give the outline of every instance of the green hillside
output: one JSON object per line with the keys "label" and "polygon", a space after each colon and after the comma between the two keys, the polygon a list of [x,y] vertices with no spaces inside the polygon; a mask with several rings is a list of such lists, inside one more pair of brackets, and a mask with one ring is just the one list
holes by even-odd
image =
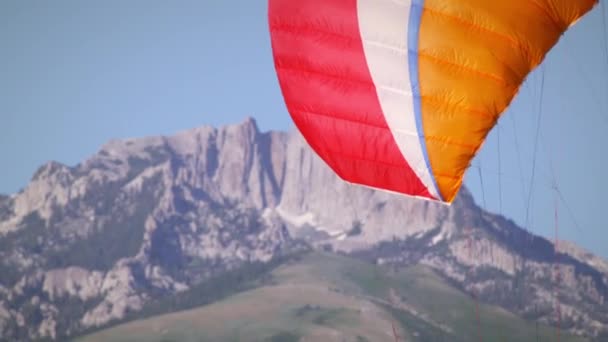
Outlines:
{"label": "green hillside", "polygon": [[[481,328],[477,327],[474,302],[469,296],[450,286],[430,269],[418,266],[396,271],[335,255],[314,252],[280,266],[272,272],[272,281],[264,286],[236,294],[216,303],[193,309],[134,321],[79,338],[78,341],[324,341],[394,341],[393,325],[397,331],[401,341],[467,341],[478,340],[478,331],[484,341],[547,341],[555,339],[555,329],[541,325],[537,331],[535,323],[525,321],[497,307],[480,305]],[[585,341],[583,339],[566,336],[562,332],[560,341]]]}

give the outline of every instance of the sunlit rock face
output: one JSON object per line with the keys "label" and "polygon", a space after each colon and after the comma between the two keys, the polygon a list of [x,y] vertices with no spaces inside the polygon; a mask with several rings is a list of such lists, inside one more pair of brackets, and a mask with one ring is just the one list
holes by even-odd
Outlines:
{"label": "sunlit rock face", "polygon": [[177,133],[172,136],[117,140],[105,144],[96,154],[72,168],[52,161],[42,166],[22,192],[0,198],[0,336],[15,340],[57,339],[122,319],[158,296],[170,296],[248,262],[265,262],[304,245],[329,249],[381,264],[428,264],[467,292],[529,318],[554,324],[553,306],[556,292],[562,308],[562,327],[573,332],[597,334],[608,324],[608,262],[573,245],[562,242],[557,266],[561,277],[556,291],[554,252],[551,242],[531,235],[502,217],[481,211],[465,188],[451,206],[354,186],[341,180],[316,156],[297,132],[260,132],[253,118],[241,123],[218,128],[202,127]]}

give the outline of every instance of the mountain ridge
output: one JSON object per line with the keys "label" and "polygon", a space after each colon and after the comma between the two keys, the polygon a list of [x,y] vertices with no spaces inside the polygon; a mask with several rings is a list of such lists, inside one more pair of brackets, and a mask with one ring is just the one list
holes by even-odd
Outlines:
{"label": "mountain ridge", "polygon": [[[454,204],[450,206],[410,198],[349,184],[336,177],[296,132],[261,132],[251,116],[239,123],[216,128],[204,126],[167,136],[123,139],[106,142],[97,153],[72,168],[53,161],[40,167],[24,190],[0,199],[0,270],[4,275],[0,281],[0,330],[2,336],[56,338],[117,321],[138,310],[155,297],[175,294],[248,262],[265,262],[308,245],[382,264],[406,265],[420,263],[434,268],[465,291],[515,313],[548,324],[556,323],[554,313],[553,242],[530,234],[502,216],[482,211],[464,186]],[[563,277],[556,289],[563,312],[564,328],[574,333],[597,335],[608,325],[608,262],[570,244],[563,244],[557,264]]]}

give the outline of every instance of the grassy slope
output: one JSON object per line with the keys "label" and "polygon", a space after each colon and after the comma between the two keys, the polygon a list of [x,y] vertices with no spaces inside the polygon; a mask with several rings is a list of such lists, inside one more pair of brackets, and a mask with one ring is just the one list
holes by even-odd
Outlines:
{"label": "grassy slope", "polygon": [[[273,272],[276,281],[271,285],[238,294],[217,303],[194,309],[131,322],[84,337],[81,341],[341,341],[394,341],[392,327],[394,323],[399,335],[413,341],[465,341],[476,340],[478,331],[475,316],[475,303],[466,295],[448,285],[430,270],[423,267],[413,267],[395,272],[376,266],[329,254],[311,253],[301,260],[284,265]],[[480,305],[481,333],[484,341],[536,341],[536,326],[496,307]],[[539,329],[539,341],[554,340],[555,331],[542,325]],[[567,337],[562,334],[560,341],[584,341],[581,339]]]}

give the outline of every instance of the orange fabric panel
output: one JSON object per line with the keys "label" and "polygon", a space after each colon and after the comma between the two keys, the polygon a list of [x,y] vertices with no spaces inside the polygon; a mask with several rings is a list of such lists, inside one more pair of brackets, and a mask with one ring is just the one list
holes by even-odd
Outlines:
{"label": "orange fabric panel", "polygon": [[419,74],[422,122],[430,164],[441,194],[445,201],[451,202],[459,190],[466,170],[500,115],[510,103],[528,74],[541,63],[547,53],[557,42],[562,33],[575,21],[594,7],[598,0],[425,0],[419,34]]}

